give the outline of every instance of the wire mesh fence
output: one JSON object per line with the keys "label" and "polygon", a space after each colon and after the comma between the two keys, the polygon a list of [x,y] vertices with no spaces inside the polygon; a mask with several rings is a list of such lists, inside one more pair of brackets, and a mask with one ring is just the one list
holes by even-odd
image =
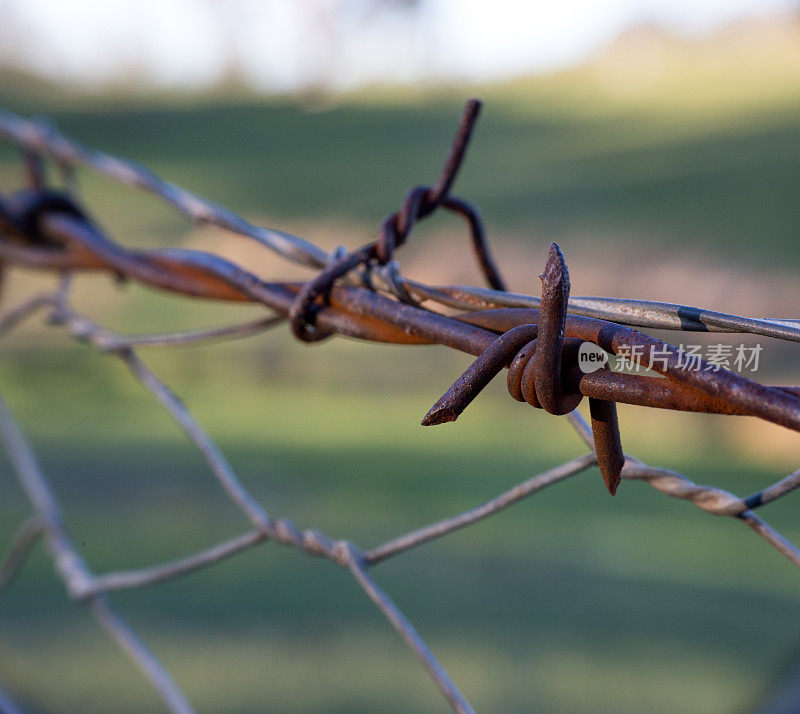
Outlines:
{"label": "wire mesh fence", "polygon": [[[406,642],[455,712],[470,712],[472,707],[414,627],[373,577],[372,568],[387,559],[499,513],[527,497],[596,466],[612,495],[622,480],[641,480],[667,496],[688,501],[710,514],[735,517],[799,567],[800,550],[756,514],[756,510],[800,487],[800,469],[746,498],[695,482],[672,470],[651,466],[623,453],[616,413],[616,402],[673,410],[752,416],[800,432],[800,388],[764,386],[709,360],[688,360],[684,351],[633,328],[753,334],[800,342],[800,321],[745,317],[688,306],[629,299],[570,296],[569,274],[564,256],[554,243],[543,268],[541,297],[509,293],[491,254],[478,210],[451,192],[481,106],[469,101],[441,173],[434,185],[412,188],[400,208],[383,221],[378,239],[350,252],[342,248],[329,253],[300,237],[254,224],[163,179],[142,166],[80,146],[47,124],[0,111],[0,135],[22,150],[28,186],[0,194],[0,260],[5,271],[17,265],[60,274],[59,288],[32,296],[0,316],[0,338],[33,316],[44,314],[49,325],[121,362],[172,418],[204,458],[212,474],[249,526],[241,535],[185,557],[142,569],[95,574],[68,533],[58,500],[25,435],[4,403],[0,400],[0,435],[32,512],[20,526],[0,565],[0,591],[15,577],[35,542],[42,538],[70,597],[84,605],[145,675],[172,712],[192,711],[179,685],[110,603],[109,592],[146,586],[190,573],[271,541],[332,561],[345,569]],[[511,397],[553,414],[566,415],[589,451],[536,475],[480,505],[368,548],[272,515],[242,484],[225,456],[180,400],[140,357],[140,348],[236,339],[260,334],[287,321],[297,339],[312,342],[337,334],[365,340],[409,345],[438,344],[476,356],[473,363],[432,408],[422,423],[430,426],[455,419],[504,367]],[[265,282],[244,267],[203,251],[152,248],[130,249],[115,242],[80,206],[74,170],[86,165],[111,179],[154,194],[197,223],[212,224],[256,242],[292,262],[318,271],[306,282]],[[110,331],[72,305],[72,283],[87,271],[104,272],[151,287],[210,300],[258,303],[270,311],[263,319],[203,331],[129,336]],[[479,267],[489,287],[426,285],[403,276],[394,257],[417,222],[440,208],[464,218]],[[649,371],[614,372],[606,363],[588,371],[579,364],[586,343],[646,367]],[[63,186],[56,190],[46,185],[43,164],[50,159],[61,168]],[[0,711],[17,712],[15,704],[0,691]],[[589,399],[590,423],[576,409],[584,396]]]}

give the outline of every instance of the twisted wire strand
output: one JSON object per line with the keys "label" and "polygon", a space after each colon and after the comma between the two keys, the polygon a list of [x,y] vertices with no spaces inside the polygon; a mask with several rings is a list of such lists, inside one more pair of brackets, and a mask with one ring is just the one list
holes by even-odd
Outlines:
{"label": "twisted wire strand", "polygon": [[[0,401],[0,432],[15,465],[21,482],[42,522],[41,529],[47,540],[58,572],[72,597],[85,602],[103,626],[149,678],[170,710],[176,712],[191,712],[188,701],[156,658],[111,609],[106,596],[107,591],[139,587],[175,577],[214,563],[268,539],[297,548],[311,555],[325,557],[350,570],[356,581],[409,645],[454,711],[470,714],[472,708],[410,622],[368,573],[359,549],[353,544],[333,538],[315,529],[300,530],[289,518],[272,519],[241,483],[217,446],[193,418],[181,401],[138,357],[130,345],[111,351],[108,344],[125,344],[126,340],[73,311],[67,306],[68,286],[68,281],[47,302],[53,306],[53,324],[64,326],[75,339],[88,342],[103,352],[117,356],[128,366],[132,373],[155,397],[199,450],[230,499],[256,527],[254,531],[185,558],[138,571],[111,573],[105,576],[94,576],[70,541],[55,497],[35,463],[33,452],[8,411]],[[20,567],[30,548],[22,548],[19,536],[3,562],[13,564],[12,574]]]}
{"label": "twisted wire strand", "polygon": [[[761,335],[794,342],[800,342],[800,319],[772,318],[752,318],[674,303],[625,298],[569,296],[569,310],[571,314],[608,320],[625,325],[655,329]],[[452,285],[430,286],[405,277],[404,286],[407,291],[421,300],[428,300],[449,307],[464,310],[492,308],[540,308],[541,297],[472,286]]]}
{"label": "twisted wire strand", "polygon": [[[42,471],[30,446],[7,407],[4,400],[0,396],[0,435],[20,483],[40,519],[46,543],[56,570],[71,594],[81,591],[92,580],[91,572],[67,532],[57,499]],[[113,611],[104,594],[97,594],[88,599],[88,604],[95,617],[111,634],[150,681],[170,710],[177,713],[185,714],[192,711],[187,699],[155,656],[124,621]]]}
{"label": "twisted wire strand", "polygon": [[[794,564],[800,567],[800,549],[789,541],[751,510],[777,499],[800,487],[800,469],[764,489],[745,498],[740,498],[723,489],[697,484],[684,475],[672,470],[649,466],[628,455],[620,475],[624,479],[641,480],[662,493],[674,498],[691,502],[703,510],[714,515],[731,516],[741,520],[770,545],[785,556]],[[567,416],[572,427],[587,446],[594,450],[594,439],[591,427],[576,409]]]}
{"label": "twisted wire strand", "polygon": [[293,262],[313,268],[322,268],[328,260],[328,254],[317,246],[299,237],[279,230],[256,226],[229,209],[214,203],[162,178],[143,165],[82,146],[76,142],[61,135],[53,125],[25,120],[7,110],[0,110],[0,135],[27,151],[51,156],[63,166],[87,166],[119,182],[155,195],[198,224],[210,224],[252,239]]}
{"label": "twisted wire strand", "polygon": [[[365,553],[362,558],[353,560],[358,548],[342,541],[337,542],[315,531],[300,532],[291,522],[284,519],[275,522],[276,540],[295,545],[312,554],[326,556],[354,570],[360,584],[373,583],[366,591],[382,610],[388,610],[392,624],[397,627],[430,672],[437,675],[442,665],[432,665],[430,650],[419,647],[419,635],[404,628],[406,621],[395,607],[386,605],[386,595],[367,576],[366,567],[481,520],[552,484],[581,472],[596,463],[594,455],[590,454],[530,479],[486,504],[449,519],[394,539]],[[691,501],[709,513],[738,516],[770,544],[800,566],[797,549],[750,511],[744,501],[722,490],[698,485],[677,472],[648,467],[638,462],[629,462],[623,470],[623,478],[644,480],[667,495]],[[125,571],[98,576],[88,576],[84,572],[79,586],[72,577],[72,596],[92,602],[107,591],[144,586],[207,566],[258,544],[268,537],[263,530],[255,530],[186,558],[139,571]],[[79,339],[96,340],[98,349],[105,349],[109,332],[98,326],[94,331],[87,331],[87,319],[70,312],[63,305],[63,300],[54,294],[48,302],[56,307],[61,323]],[[763,491],[765,502],[776,499],[800,485],[800,471],[790,475]],[[450,684],[442,688],[455,711],[472,711],[462,701],[463,695],[455,694]],[[590,428],[576,412],[569,415],[581,434],[588,435],[588,445],[593,444]],[[120,640],[119,621],[103,624]],[[101,619],[106,611],[103,604],[92,608]],[[125,644],[124,648],[136,656],[138,649]]]}
{"label": "twisted wire strand", "polygon": [[[85,147],[63,135],[50,123],[29,121],[0,108],[0,136],[30,152],[51,156],[63,168],[88,167],[117,182],[149,193],[163,200],[195,222],[207,223],[255,240],[289,260],[316,269],[323,269],[332,258],[327,252],[304,239],[285,232],[256,226],[231,210],[167,181],[140,164]],[[748,318],[685,305],[619,298],[571,297],[570,312],[653,329],[670,329],[750,333],[800,342],[800,319]],[[477,307],[539,307],[538,297],[467,286],[444,286],[437,289],[400,276],[404,290],[443,305],[465,309]]]}
{"label": "twisted wire strand", "polygon": [[[104,625],[144,670],[156,665],[128,640],[118,618],[108,618],[108,603],[101,599],[109,591],[140,587],[183,575],[243,551],[269,539],[297,547],[312,555],[322,555],[350,569],[362,587],[409,644],[436,682],[455,711],[471,711],[468,704],[436,660],[408,621],[367,573],[367,568],[388,558],[482,520],[551,485],[582,472],[596,464],[595,454],[588,454],[529,479],[485,504],[396,538],[361,554],[357,547],[344,541],[337,541],[317,531],[299,529],[288,519],[271,520],[261,508],[248,502],[249,495],[231,487],[230,473],[226,473],[229,496],[260,525],[269,524],[268,528],[259,528],[184,558],[140,570],[114,572],[98,576],[92,575],[84,564],[70,555],[67,567],[60,572],[74,598],[87,601]],[[623,470],[623,478],[644,480],[658,490],[673,497],[691,501],[707,512],[738,517],[775,548],[800,567],[800,554],[796,548],[749,509],[745,501],[723,490],[699,485],[677,472],[649,467],[630,459]],[[107,354],[109,342],[125,343],[125,338],[114,334],[69,309],[64,302],[66,296],[63,286],[60,294],[35,297],[36,302],[52,305],[57,318],[52,323],[65,327],[74,338],[89,342]],[[126,347],[113,353],[134,367],[133,372],[159,399],[168,412],[186,407],[139,360],[129,361],[133,350]],[[224,459],[186,411],[180,418],[189,420],[184,430],[206,456],[213,471],[230,469]],[[799,470],[759,493],[765,504],[800,486]],[[594,446],[590,427],[576,411],[568,416],[589,445]],[[163,675],[153,679],[160,691],[164,686]],[[9,427],[0,412],[0,429]],[[182,711],[173,701],[170,705],[173,711]],[[71,572],[77,562],[78,574]]]}
{"label": "twisted wire strand", "polygon": [[[800,430],[800,395],[795,387],[769,388],[724,369],[717,372],[693,371],[681,365],[677,348],[621,325],[568,314],[567,321],[572,336],[599,343],[605,336],[612,341],[611,350],[618,353],[622,346],[642,348],[652,355],[654,350],[668,348],[670,365],[658,370],[672,378],[667,382],[604,370],[588,375],[572,375],[574,390],[598,399],[674,409],[752,415]],[[119,246],[88,221],[74,215],[48,214],[39,219],[48,236],[60,241],[74,242],[79,255],[91,257],[94,266],[136,278],[147,285],[205,298],[262,303],[278,313],[291,314],[298,304],[298,293],[304,294],[300,283],[266,283],[247,270],[206,252],[173,250],[132,250]],[[468,313],[458,316],[458,320],[391,300],[360,288],[332,287],[328,304],[314,307],[314,324],[321,326],[320,336],[336,333],[371,340],[405,343],[434,342],[479,355],[499,331],[538,320],[540,311],[525,309],[498,309]],[[0,239],[0,253],[9,258],[7,251],[14,243]],[[61,251],[30,249],[38,255]],[[62,269],[62,260],[48,267]],[[464,323],[472,324],[482,329],[469,329]]]}
{"label": "twisted wire strand", "polygon": [[[0,316],[0,335],[6,334],[45,308],[50,308],[50,323],[64,327],[71,336],[123,361],[135,379],[151,393],[200,452],[221,487],[254,528],[243,534],[182,558],[141,569],[94,575],[69,537],[56,496],[38,466],[33,451],[5,405],[0,400],[0,435],[35,513],[20,529],[0,567],[0,588],[19,571],[40,534],[71,597],[86,603],[97,619],[140,668],[172,711],[191,711],[188,701],[159,661],[110,606],[107,592],[145,586],[190,573],[270,540],[328,559],[346,569],[410,647],[456,712],[472,712],[472,708],[416,630],[368,572],[374,564],[489,517],[554,484],[586,471],[599,462],[593,431],[576,410],[566,416],[592,452],[530,478],[481,505],[391,539],[369,550],[312,529],[303,530],[286,518],[273,519],[241,483],[225,457],[179,399],[138,357],[138,347],[199,343],[255,335],[286,318],[301,286],[262,284],[239,267],[194,251],[126,251],[79,225],[87,244],[82,251],[68,252],[1,241],[5,260],[59,270],[108,269],[145,276],[156,284],[172,269],[172,287],[188,294],[204,294],[215,279],[218,293],[228,299],[255,299],[273,308],[277,314],[257,321],[196,332],[124,336],[110,331],[70,308],[70,277],[66,273],[56,293],[38,294]],[[401,276],[396,263],[348,274],[343,282],[389,291],[406,303],[380,300],[371,291],[332,290],[329,307],[316,313],[323,330],[415,344],[433,341],[480,355],[497,340],[497,334],[480,327],[441,318],[413,306],[419,300],[463,309],[540,307],[539,298],[464,286],[424,286]],[[195,221],[213,224],[253,239],[297,264],[323,270],[344,258],[343,250],[330,254],[297,236],[253,225],[236,214],[163,179],[138,164],[84,148],[59,134],[51,125],[26,121],[0,110],[0,134],[23,148],[31,187],[43,187],[41,154],[55,158],[68,180],[74,182],[74,166],[85,165],[123,183],[155,194]],[[800,470],[743,499],[715,487],[699,485],[675,471],[652,467],[628,456],[620,474],[626,480],[641,480],[665,495],[691,502],[710,514],[736,517],[800,568],[800,550],[753,512],[759,507],[782,497],[800,486]],[[569,312],[626,324],[687,330],[750,332],[795,341],[800,340],[800,322],[794,320],[754,319],[665,303],[603,298],[569,298]],[[438,184],[408,201],[407,213],[392,214],[401,243],[418,212],[413,201],[456,202],[455,210],[467,211],[449,193],[470,131],[459,135]],[[46,219],[50,232],[72,239],[77,218],[61,215]],[[206,282],[200,285],[193,270],[205,271]],[[466,211],[468,221],[480,220]]]}

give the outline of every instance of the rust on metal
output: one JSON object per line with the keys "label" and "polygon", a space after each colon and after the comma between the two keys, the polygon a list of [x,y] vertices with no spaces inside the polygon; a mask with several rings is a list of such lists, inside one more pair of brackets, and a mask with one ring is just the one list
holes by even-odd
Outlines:
{"label": "rust on metal", "polygon": [[615,402],[589,398],[589,404],[590,418],[596,453],[602,477],[610,494],[615,496],[621,477],[621,473],[625,460],[621,444],[616,407]]}
{"label": "rust on metal", "polygon": [[[142,166],[80,146],[55,131],[0,110],[0,134],[23,149],[26,188],[16,193],[0,192],[0,272],[14,265],[62,274],[57,291],[36,295],[0,317],[0,332],[5,332],[46,306],[52,322],[64,326],[74,336],[118,357],[169,412],[200,451],[225,491],[251,522],[254,530],[194,555],[156,567],[95,577],[88,569],[64,530],[56,501],[23,436],[0,399],[0,435],[38,516],[21,530],[8,558],[0,564],[0,588],[24,558],[31,535],[42,530],[70,595],[87,602],[149,676],[173,711],[188,711],[188,704],[160,664],[138,644],[134,633],[106,607],[105,591],[152,583],[193,570],[270,539],[347,566],[361,586],[410,645],[456,712],[473,711],[409,622],[366,572],[380,561],[485,518],[554,483],[598,465],[607,488],[614,495],[622,478],[643,480],[669,496],[688,500],[707,512],[739,519],[799,567],[800,551],[756,515],[753,510],[800,487],[800,470],[742,500],[720,489],[699,485],[675,472],[648,466],[623,454],[615,404],[729,415],[753,416],[800,432],[800,387],[769,387],[701,361],[698,369],[687,369],[677,348],[631,327],[748,332],[800,342],[800,321],[750,318],[670,304],[614,298],[571,298],[567,264],[558,246],[551,246],[542,280],[542,298],[508,293],[490,252],[478,209],[450,194],[481,107],[478,100],[468,102],[440,175],[432,187],[416,186],[406,193],[401,209],[384,219],[378,239],[350,253],[332,255],[297,236],[253,225],[242,217],[161,178]],[[273,520],[241,484],[222,455],[177,398],[140,360],[134,347],[252,334],[287,317],[297,338],[310,342],[334,335],[394,344],[441,345],[472,355],[476,359],[429,411],[422,423],[429,426],[455,420],[503,368],[508,368],[506,383],[510,397],[553,414],[564,414],[594,452],[532,477],[478,507],[395,538],[368,551],[313,530],[301,530],[286,519]],[[198,223],[212,224],[254,240],[295,263],[319,271],[307,282],[267,282],[243,267],[207,252],[176,249],[131,249],[114,242],[72,197],[73,191],[54,191],[46,186],[45,153],[56,161],[70,189],[76,165],[90,166],[105,175],[158,196]],[[70,273],[95,270],[120,279],[200,299],[259,304],[272,311],[266,319],[230,328],[152,336],[117,336],[69,307]],[[393,257],[417,223],[439,207],[459,215],[467,221],[478,265],[491,289],[462,286],[431,287],[402,277]],[[585,341],[615,355],[638,348],[646,365],[663,376],[615,372],[605,367],[587,373],[579,367],[580,350]],[[459,311],[451,316],[423,308],[419,300]],[[583,397],[588,397],[590,425],[575,411]]]}
{"label": "rust on metal", "polygon": [[[507,385],[510,396],[556,415],[568,414],[577,408],[583,397],[579,385],[566,386],[564,378],[570,366],[576,366],[581,340],[570,339],[566,345],[564,337],[570,287],[568,268],[558,244],[552,243],[542,278],[541,310],[537,314],[537,323],[521,324],[511,328],[498,337],[434,405],[422,421],[423,426],[434,425],[454,420],[503,367],[509,367]],[[624,461],[617,419],[615,402],[590,397],[589,402],[596,453],[602,477],[610,493],[615,495]]]}
{"label": "rust on metal", "polygon": [[[205,299],[259,303],[289,317],[296,337],[311,341],[336,334],[367,340],[400,344],[441,344],[478,357],[424,418],[425,425],[453,421],[499,371],[508,366],[507,386],[510,396],[556,415],[574,411],[583,397],[589,397],[598,459],[606,483],[613,492],[618,481],[622,455],[615,413],[615,402],[660,408],[758,417],[800,432],[800,391],[791,387],[768,387],[724,369],[687,369],[680,362],[678,348],[630,327],[605,320],[568,313],[570,288],[568,268],[559,247],[552,244],[543,276],[540,308],[498,308],[463,311],[451,317],[379,294],[374,290],[340,282],[362,264],[387,264],[417,222],[440,207],[462,215],[469,224],[477,259],[490,286],[501,291],[505,286],[491,256],[477,209],[461,199],[450,195],[480,109],[479,101],[468,102],[443,168],[433,187],[418,186],[407,192],[402,208],[384,219],[379,239],[331,262],[305,283],[266,282],[236,264],[205,252],[173,249],[129,249],[115,243],[68,194],[46,188],[36,151],[28,159],[28,188],[14,194],[0,195],[0,261],[53,271],[103,271],[161,289]],[[576,351],[584,340],[615,354],[635,346],[666,379],[600,369],[587,375],[577,368]],[[465,290],[421,287],[423,293],[466,306],[485,307],[488,303]],[[658,351],[661,360],[650,359]]]}
{"label": "rust on metal", "polygon": [[400,210],[387,216],[382,222],[378,239],[347,254],[324,269],[305,285],[290,312],[291,329],[297,338],[304,341],[317,341],[331,335],[318,329],[312,322],[312,305],[320,299],[326,299],[335,281],[360,266],[374,261],[381,266],[392,260],[394,253],[407,239],[415,223],[431,214],[440,207],[460,215],[467,221],[477,262],[490,287],[499,290],[505,290],[505,285],[489,249],[479,212],[463,199],[453,197],[449,194],[463,161],[471,135],[482,105],[478,99],[471,99],[466,104],[449,152],[439,176],[433,187],[417,186],[407,192]]}
{"label": "rust on metal", "polygon": [[562,253],[557,244],[553,243],[550,248],[544,272],[540,277],[542,281],[542,300],[539,315],[539,334],[533,360],[533,377],[537,399],[545,411],[555,415],[564,415],[575,409],[580,401],[580,395],[569,394],[564,391],[562,385],[562,351],[568,299],[570,290],[569,273]]}

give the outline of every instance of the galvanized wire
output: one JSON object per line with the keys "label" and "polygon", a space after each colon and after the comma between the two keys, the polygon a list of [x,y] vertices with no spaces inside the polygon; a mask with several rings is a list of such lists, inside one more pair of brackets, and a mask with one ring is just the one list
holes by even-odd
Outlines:
{"label": "galvanized wire", "polygon": [[[146,676],[171,712],[192,711],[188,699],[160,662],[112,607],[108,593],[181,577],[269,541],[333,561],[347,570],[413,651],[455,712],[469,712],[473,709],[414,627],[372,577],[370,569],[380,562],[492,516],[550,486],[582,473],[603,461],[596,430],[574,410],[567,416],[591,452],[528,479],[489,501],[366,549],[269,514],[238,478],[223,454],[179,399],[139,356],[140,348],[248,337],[279,324],[291,311],[302,284],[264,284],[241,267],[197,251],[123,249],[78,216],[55,212],[39,216],[37,227],[53,244],[22,241],[0,220],[0,255],[7,265],[34,265],[63,273],[58,290],[35,295],[0,315],[0,337],[43,311],[51,325],[119,360],[172,418],[203,456],[214,478],[251,527],[241,535],[176,560],[140,569],[95,574],[68,534],[56,496],[23,433],[4,403],[0,400],[0,435],[33,513],[23,521],[0,564],[0,589],[9,585],[38,539],[42,538],[69,595],[85,605]],[[525,341],[537,336],[531,310],[542,307],[540,298],[465,286],[428,286],[402,277],[392,261],[343,274],[324,300],[308,301],[309,315],[323,331],[410,344],[436,342],[483,357],[497,348],[508,328],[490,318],[517,319],[498,308],[524,308]],[[330,254],[298,236],[257,226],[230,211],[166,181],[140,165],[85,148],[59,134],[51,125],[27,121],[7,112],[0,112],[0,134],[24,151],[31,187],[42,191],[41,157],[51,157],[73,178],[73,168],[82,164],[125,184],[153,193],[193,220],[216,225],[255,240],[292,262],[323,271],[344,258],[341,253]],[[260,320],[206,331],[127,336],[114,333],[72,307],[70,290],[73,272],[102,269],[185,294],[260,302],[275,313]],[[753,319],[684,306],[635,300],[570,297],[569,314],[612,321],[610,330],[625,325],[670,329],[752,333],[792,341],[800,341],[800,321],[757,318]],[[619,475],[625,480],[642,480],[663,494],[691,502],[708,513],[739,519],[800,568],[800,550],[756,515],[754,510],[800,487],[800,470],[743,499],[722,489],[697,484],[678,472],[648,466],[628,455]],[[795,428],[800,402],[790,388],[770,389],[745,380],[733,383],[752,399],[733,397],[709,377],[684,384],[685,376],[671,368],[666,373],[672,389],[632,403],[730,413],[750,413]],[[607,393],[623,399],[625,392],[608,374],[580,380],[575,390],[597,400]],[[464,310],[456,320],[376,294],[380,292]],[[429,195],[445,200],[464,146],[449,178],[440,179]],[[0,711],[19,711],[11,699],[0,691]],[[587,327],[569,316],[566,331]],[[489,318],[475,309],[498,309]],[[642,390],[649,382],[628,382]],[[639,339],[629,330],[624,339]]]}

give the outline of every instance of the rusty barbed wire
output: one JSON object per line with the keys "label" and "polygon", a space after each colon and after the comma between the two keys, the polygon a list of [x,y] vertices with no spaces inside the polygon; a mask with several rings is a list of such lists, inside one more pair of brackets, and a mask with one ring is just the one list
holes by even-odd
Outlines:
{"label": "rusty barbed wire", "polygon": [[[491,288],[504,291],[505,285],[488,247],[482,223],[478,211],[465,201],[449,195],[465,154],[481,105],[477,99],[467,101],[458,129],[439,177],[433,187],[417,186],[407,192],[400,210],[387,216],[382,222],[378,239],[336,259],[313,279],[304,285],[289,313],[293,333],[299,340],[308,341],[323,339],[332,333],[318,332],[309,323],[313,320],[312,305],[321,296],[327,297],[335,281],[359,266],[375,263],[379,266],[387,266],[393,258],[394,253],[407,239],[415,223],[432,214],[439,206],[463,216],[468,224],[476,259],[484,276]],[[405,302],[414,302],[397,278],[392,278],[392,291]]]}
{"label": "rusty barbed wire", "polygon": [[[737,518],[800,568],[800,550],[756,515],[754,510],[800,487],[800,469],[744,499],[718,488],[700,485],[674,471],[652,467],[623,454],[615,407],[617,402],[657,408],[753,416],[800,432],[800,388],[769,387],[701,361],[698,372],[687,369],[677,348],[631,327],[747,333],[800,342],[800,320],[744,317],[686,306],[618,298],[570,297],[569,275],[562,251],[553,243],[542,277],[542,298],[509,293],[491,256],[477,209],[450,194],[481,105],[475,99],[468,103],[441,174],[432,187],[418,186],[407,193],[401,209],[384,219],[378,240],[350,253],[328,253],[298,236],[254,225],[232,212],[166,181],[140,165],[85,148],[60,135],[53,126],[0,111],[0,135],[21,148],[28,186],[15,193],[0,192],[0,260],[3,270],[16,266],[59,272],[62,277],[57,290],[34,295],[0,316],[0,338],[37,313],[46,313],[49,323],[121,361],[167,412],[202,455],[217,482],[252,527],[239,536],[183,558],[141,569],[95,574],[81,556],[64,525],[58,501],[20,427],[0,400],[0,436],[34,512],[21,525],[0,565],[0,590],[13,580],[38,538],[43,539],[70,597],[84,603],[150,681],[170,711],[191,712],[189,701],[163,666],[111,606],[108,593],[182,576],[270,540],[332,561],[345,568],[414,652],[449,704],[456,712],[472,712],[471,706],[406,617],[374,580],[369,569],[386,559],[485,519],[552,485],[597,466],[612,495],[621,479],[642,480],[663,494],[691,502],[708,513]],[[565,414],[591,451],[530,478],[486,503],[366,549],[270,515],[240,481],[223,454],[169,387],[150,370],[137,352],[142,348],[248,337],[273,327],[287,319],[300,340],[313,340],[336,334],[367,340],[405,344],[438,344],[474,355],[476,360],[424,417],[423,425],[453,421],[503,368],[508,368],[507,386],[511,397],[555,414]],[[93,221],[75,197],[74,167],[86,165],[117,181],[153,193],[196,222],[212,224],[254,240],[292,262],[320,271],[306,283],[263,281],[243,267],[207,252],[172,249],[130,249],[117,244]],[[210,330],[156,335],[120,335],[71,307],[70,290],[74,276],[84,271],[102,271],[152,287],[201,298],[263,304],[272,314],[259,320]],[[490,288],[425,285],[402,276],[393,257],[414,226],[440,206],[466,219],[477,261]],[[615,355],[635,345],[645,358],[658,352],[663,361],[649,364],[661,377],[613,372],[606,368],[583,374],[576,362],[578,346],[587,341]],[[52,158],[65,176],[65,191],[46,187],[42,160]],[[589,398],[590,424],[576,410],[583,397]],[[0,693],[0,709],[18,711],[6,694]],[[457,309],[451,316],[438,311],[443,307]]]}

